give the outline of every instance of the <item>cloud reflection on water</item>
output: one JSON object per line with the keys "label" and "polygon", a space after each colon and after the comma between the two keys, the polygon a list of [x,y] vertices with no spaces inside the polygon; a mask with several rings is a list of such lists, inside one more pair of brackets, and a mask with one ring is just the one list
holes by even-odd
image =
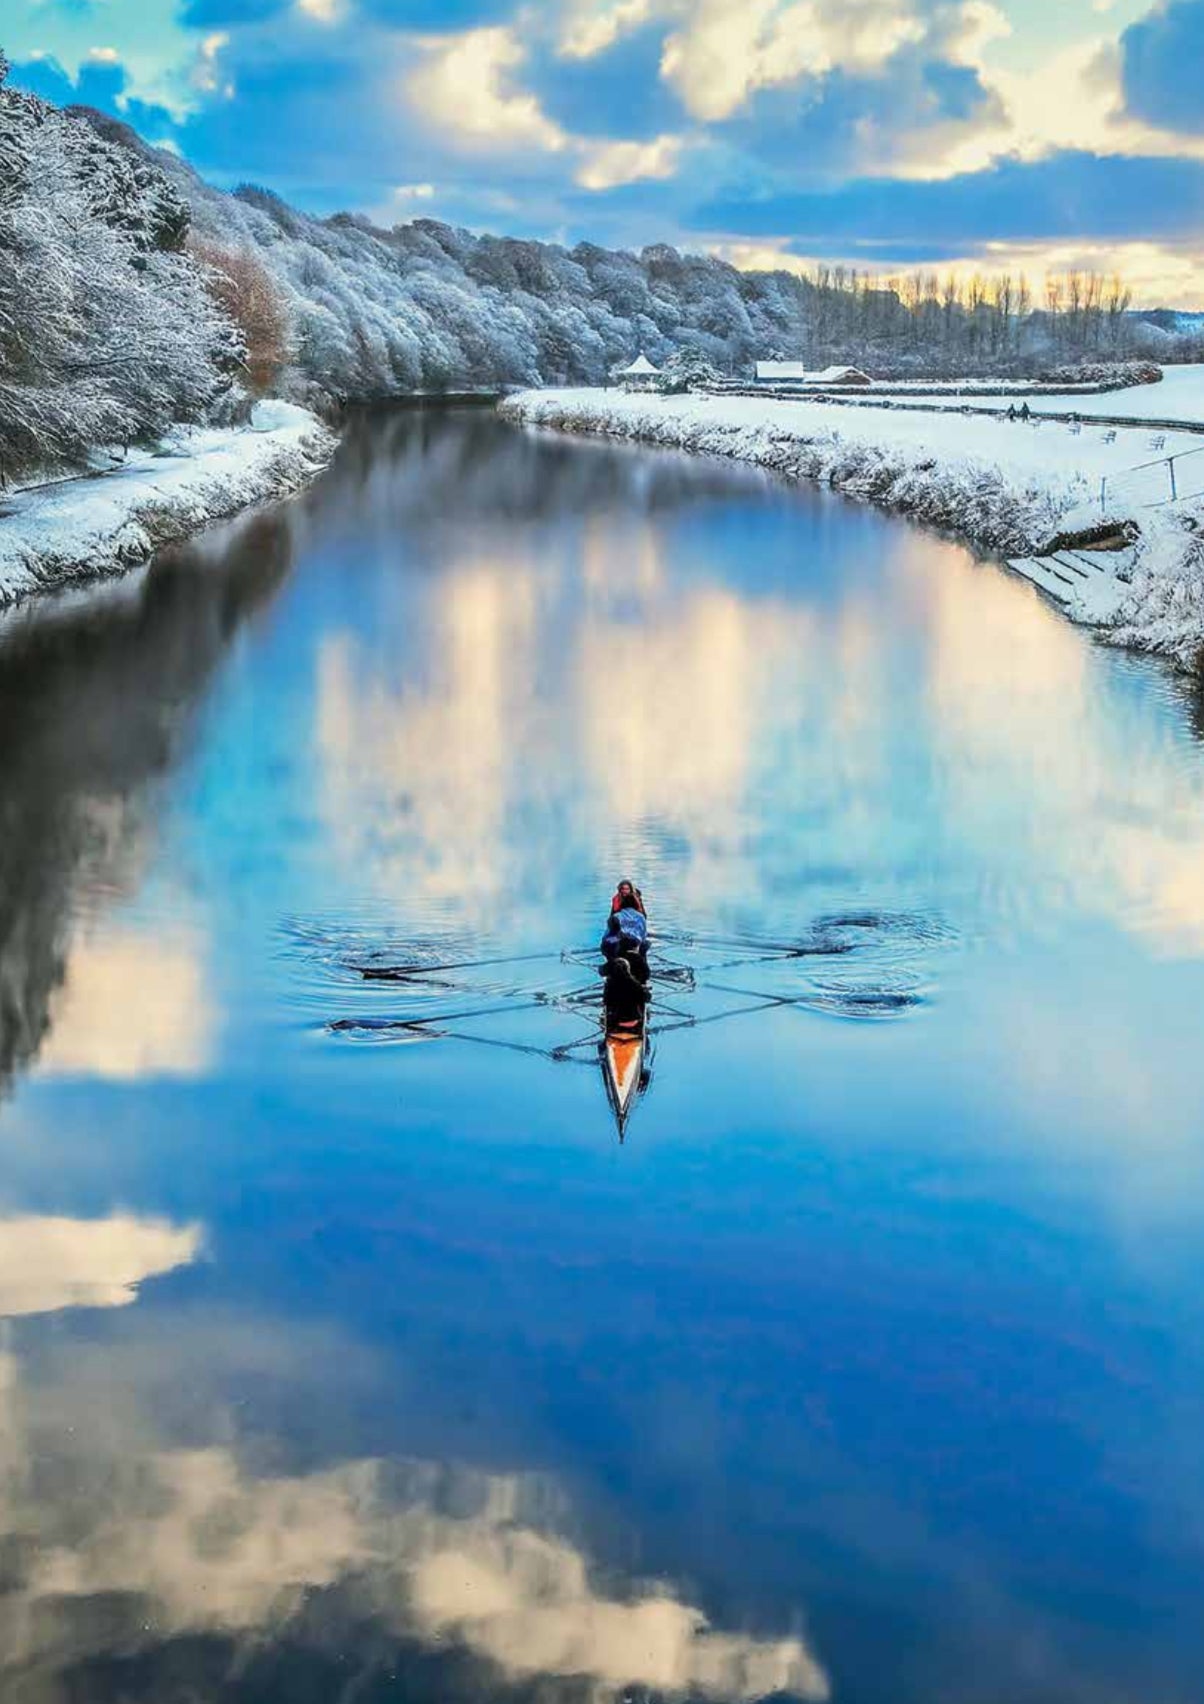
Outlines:
{"label": "cloud reflection on water", "polygon": [[[197,1071],[207,1062],[215,1019],[205,989],[195,917],[156,920],[154,930],[81,931],[142,889],[159,847],[158,784],[178,768],[188,747],[195,713],[236,632],[276,593],[292,559],[299,507],[252,516],[158,560],[151,571],[117,587],[17,610],[0,623],[0,714],[7,739],[0,768],[0,1091],[12,1073],[40,1055],[52,1030],[62,1027],[54,1068],[129,1077],[145,1069]],[[177,889],[172,898],[178,914],[185,896]]]}
{"label": "cloud reflection on water", "polygon": [[[976,931],[1059,930],[1075,910],[1103,917],[1159,954],[1204,953],[1204,787],[1186,777],[1179,706],[1162,715],[1053,611],[993,568],[973,564],[961,548],[899,526],[873,534],[885,568],[868,579],[848,511],[800,516],[798,557],[787,574],[776,557],[766,578],[749,543],[749,584],[731,585],[729,544],[689,529],[688,481],[668,498],[654,481],[640,510],[637,457],[615,456],[614,482],[627,467],[626,503],[601,524],[587,502],[577,537],[499,526],[491,552],[482,555],[479,524],[424,537],[440,573],[394,583],[373,624],[322,638],[316,684],[324,820],[341,855],[371,893],[446,927],[488,930],[537,867],[541,894],[571,905],[615,868],[638,867],[676,919],[709,920],[734,895],[797,926],[812,877],[840,860],[859,890],[947,902],[960,884],[972,892]],[[533,446],[499,438],[493,448],[498,465],[528,464]],[[475,475],[487,505],[498,502],[498,470]]]}
{"label": "cloud reflection on water", "polygon": [[15,1575],[0,1599],[0,1644],[9,1673],[49,1687],[38,1698],[109,1697],[89,1676],[111,1662],[161,1664],[163,1676],[187,1674],[197,1635],[219,1641],[218,1667],[224,1679],[305,1652],[315,1664],[333,1647],[343,1652],[341,1678],[362,1685],[400,1667],[399,1648],[416,1645],[454,1665],[457,1651],[477,1664],[474,1698],[516,1688],[525,1697],[609,1700],[636,1685],[662,1695],[750,1701],[780,1691],[815,1701],[829,1696],[825,1674],[801,1637],[766,1638],[717,1630],[666,1584],[602,1581],[581,1549],[552,1524],[566,1511],[552,1484],[537,1475],[494,1473],[408,1461],[359,1460],[293,1474],[255,1470],[228,1445],[189,1448],[149,1443],[144,1414],[130,1426],[97,1422],[70,1406],[70,1390],[24,1387],[16,1358],[1,1355],[0,1408],[5,1442],[0,1460],[0,1538]]}
{"label": "cloud reflection on water", "polygon": [[135,1301],[142,1281],[188,1264],[197,1258],[202,1245],[202,1231],[198,1225],[181,1226],[118,1212],[105,1218],[81,1219],[58,1216],[20,1215],[0,1218],[0,1320],[78,1307],[124,1307]]}
{"label": "cloud reflection on water", "polygon": [[1037,598],[991,570],[933,573],[930,541],[913,537],[900,565],[923,605],[931,644],[928,709],[947,811],[981,851],[984,880],[1005,881],[1013,925],[1026,915],[1030,925],[1074,907],[1104,917],[1161,956],[1196,957],[1204,953],[1204,782],[1183,746],[1180,706],[1168,692],[1168,715],[1151,714],[1150,699],[1121,691],[1115,658],[1086,646],[1081,635]]}
{"label": "cloud reflection on water", "polygon": [[49,1031],[39,1059],[43,1072],[66,1076],[85,1075],[130,1081],[157,1075],[200,1076],[212,1060],[216,1022],[201,943],[194,932],[169,923],[154,932],[118,926],[76,938],[66,963],[64,982],[51,1003]]}

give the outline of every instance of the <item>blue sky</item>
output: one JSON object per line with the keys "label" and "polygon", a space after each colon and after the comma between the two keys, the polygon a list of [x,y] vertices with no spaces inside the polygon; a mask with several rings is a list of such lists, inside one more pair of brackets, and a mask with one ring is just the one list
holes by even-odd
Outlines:
{"label": "blue sky", "polygon": [[821,258],[889,272],[912,264],[986,270],[1082,264],[1125,271],[1142,301],[1204,307],[1204,0],[769,0],[7,0],[0,39],[15,64],[14,80],[58,100],[84,100],[124,116],[150,138],[179,148],[214,182],[260,181],[316,212],[355,208],[389,222],[422,213],[497,231],[634,246],[659,239],[722,252],[740,264],[807,266]]}

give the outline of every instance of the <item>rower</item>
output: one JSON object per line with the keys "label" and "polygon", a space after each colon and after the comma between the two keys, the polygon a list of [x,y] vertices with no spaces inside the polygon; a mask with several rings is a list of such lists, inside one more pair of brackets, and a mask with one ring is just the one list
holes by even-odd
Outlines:
{"label": "rower", "polygon": [[[639,953],[628,948],[599,968],[604,980],[603,998],[608,1032],[616,1028],[637,1030],[642,1024],[646,1007],[651,997],[648,985],[648,970]],[[631,937],[622,937],[625,946]]]}
{"label": "rower", "polygon": [[646,959],[648,934],[647,922],[644,912],[633,905],[626,905],[616,911],[612,911],[608,921],[606,931],[600,943],[600,950],[607,960],[614,960],[622,950],[622,942],[626,939],[632,942],[632,949],[637,956]]}
{"label": "rower", "polygon": [[619,882],[611,903],[611,914],[616,913],[624,909],[633,907],[646,917],[646,911],[640,890],[629,880],[625,879]]}

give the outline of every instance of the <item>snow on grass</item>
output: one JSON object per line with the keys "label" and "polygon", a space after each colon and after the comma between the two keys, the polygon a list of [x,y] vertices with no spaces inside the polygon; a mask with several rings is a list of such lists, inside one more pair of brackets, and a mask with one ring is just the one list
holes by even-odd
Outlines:
{"label": "snow on grass", "polygon": [[[1145,431],[1117,431],[1111,440],[1099,428],[1080,431],[1050,421],[1035,425],[976,416],[867,409],[834,409],[824,403],[742,396],[665,396],[594,390],[525,392],[502,403],[501,413],[517,421],[729,456],[795,477],[811,479],[957,533],[981,548],[1013,558],[1040,554],[1059,533],[1092,526],[1105,516],[1140,522],[1141,536],[1131,588],[1120,599],[1111,635],[1126,643],[1162,652],[1190,667],[1204,639],[1204,504],[1152,510],[1148,477],[1129,477],[1132,467],[1152,454]],[[1167,432],[1160,456],[1200,449],[1200,438],[1186,432]],[[1100,506],[1101,481],[1107,478],[1106,509]]]}
{"label": "snow on grass", "polygon": [[157,549],[258,501],[288,495],[310,480],[328,460],[336,440],[309,411],[277,400],[257,404],[250,425],[234,429],[177,429],[158,451],[132,451],[118,470],[0,497],[0,607],[33,592],[123,570],[146,559]]}
{"label": "snow on grass", "polygon": [[1204,502],[1155,510],[1144,519],[1137,563],[1127,595],[1123,599],[1108,636],[1117,643],[1168,656],[1183,668],[1199,672],[1204,666]]}
{"label": "snow on grass", "polygon": [[[1122,488],[1120,476],[1148,454],[1144,434],[1118,434],[1110,444],[1102,432],[1086,428],[1078,434],[1058,423],[1025,424],[957,414],[919,414],[903,410],[835,409],[822,402],[739,396],[661,396],[582,389],[523,393],[501,405],[503,414],[529,422],[717,453],[819,481],[957,531],[981,546],[1014,554],[1036,550],[1060,530],[1069,515],[1082,516],[1084,526],[1100,518],[1101,479]],[[1200,447],[1199,438],[1169,432],[1163,454]]]}
{"label": "snow on grass", "polygon": [[[1094,416],[1126,417],[1141,420],[1177,422],[1204,426],[1204,363],[1165,367],[1162,381],[1091,394],[1072,391],[1058,394],[1042,394],[1028,399],[1033,412],[1077,413],[1085,419]],[[930,401],[938,405],[948,405],[949,396],[924,391],[922,385],[908,386],[905,394],[890,398],[899,408]],[[1016,396],[1006,394],[999,396],[977,396],[972,399],[975,407],[1003,412],[1016,403]],[[985,381],[967,381],[969,387]]]}

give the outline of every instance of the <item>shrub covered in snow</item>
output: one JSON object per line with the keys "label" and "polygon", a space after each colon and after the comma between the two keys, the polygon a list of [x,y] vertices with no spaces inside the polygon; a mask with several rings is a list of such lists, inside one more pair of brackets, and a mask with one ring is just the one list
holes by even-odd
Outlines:
{"label": "shrub covered in snow", "polygon": [[1144,518],[1131,589],[1121,609],[1114,635],[1119,642],[1173,657],[1182,667],[1204,675],[1204,502],[1197,501],[1183,508],[1152,511]]}
{"label": "shrub covered in snow", "polygon": [[238,332],[207,292],[200,270],[182,248],[188,222],[187,206],[172,182],[151,161],[103,139],[87,123],[3,86],[7,65],[0,56],[0,477],[12,478],[35,468],[81,462],[96,444],[128,444],[177,422],[202,419],[242,357]]}
{"label": "shrub covered in snow", "polygon": [[1158,383],[1163,379],[1162,367],[1150,360],[1124,361],[1086,361],[1064,364],[1044,372],[1039,376],[1044,383],[1076,385],[1088,384],[1120,389],[1136,385]]}
{"label": "shrub covered in snow", "polygon": [[678,394],[686,392],[692,388],[716,385],[723,381],[724,375],[714,364],[696,351],[688,350],[679,350],[672,355],[662,368],[655,388],[665,394]]}

